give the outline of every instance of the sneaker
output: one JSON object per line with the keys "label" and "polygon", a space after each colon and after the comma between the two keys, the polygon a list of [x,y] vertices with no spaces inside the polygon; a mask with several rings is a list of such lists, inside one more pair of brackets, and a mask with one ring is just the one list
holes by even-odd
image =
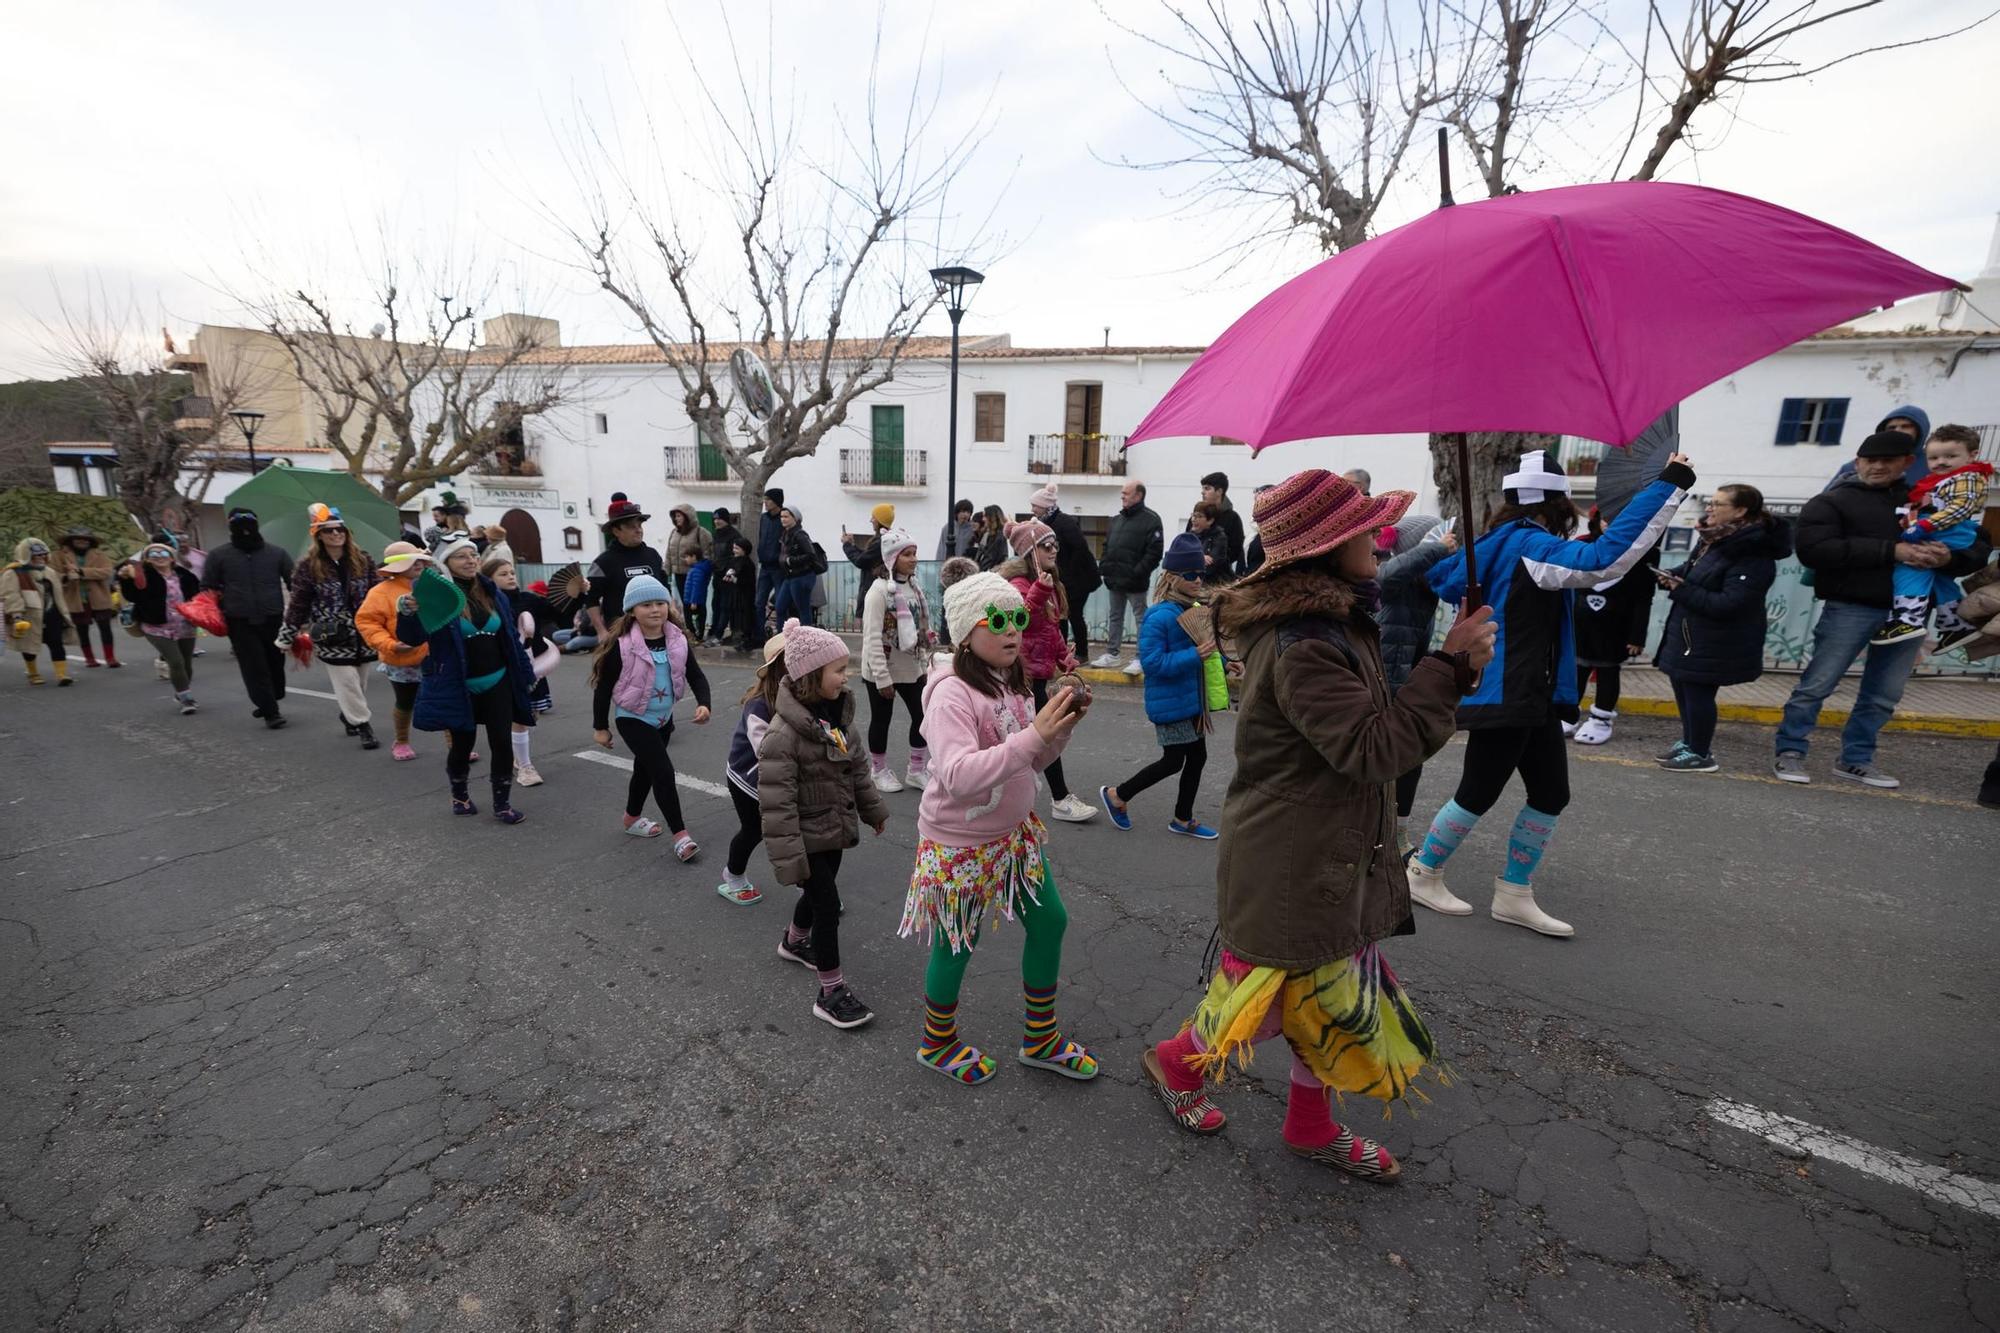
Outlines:
{"label": "sneaker", "polygon": [[1979,631],[1971,627],[1966,627],[1947,631],[1941,635],[1932,651],[1933,655],[1941,654],[1949,651]]}
{"label": "sneaker", "polygon": [[887,794],[903,791],[904,783],[887,767],[873,770],[871,777],[872,784],[880,792]]}
{"label": "sneaker", "polygon": [[1169,821],[1168,832],[1203,840],[1217,840],[1220,834],[1214,829],[1193,820],[1184,823],[1176,819]]}
{"label": "sneaker", "polygon": [[1886,626],[1869,640],[1871,646],[1894,646],[1923,638],[1926,632],[1923,626],[1897,621]]}
{"label": "sneaker", "polygon": [[1656,761],[1663,764],[1688,749],[1684,740],[1676,740],[1668,750],[1658,753],[1655,757]]}
{"label": "sneaker", "polygon": [[778,956],[782,959],[794,962],[817,972],[817,961],[809,938],[795,943],[790,942],[788,934],[781,934],[781,940],[777,950]]}
{"label": "sneaker", "polygon": [[1130,831],[1132,824],[1128,810],[1121,809],[1112,803],[1110,793],[1112,789],[1108,786],[1102,786],[1100,790],[1100,802],[1114,827],[1122,831]]}
{"label": "sneaker", "polygon": [[523,787],[531,787],[543,785],[545,780],[535,767],[531,764],[523,764],[516,767],[514,781],[516,785]]}
{"label": "sneaker", "polygon": [[1776,777],[1784,781],[1808,785],[1812,780],[1805,768],[1805,755],[1795,752],[1781,752],[1776,757],[1773,764],[1773,771]]}
{"label": "sneaker", "polygon": [[1836,774],[1878,789],[1893,789],[1900,787],[1900,781],[1884,772],[1872,763],[1853,764],[1835,763],[1834,770]]}
{"label": "sneaker", "polygon": [[874,1019],[874,1015],[844,983],[820,994],[813,1008],[814,1016],[840,1029],[853,1029],[864,1025]]}
{"label": "sneaker", "polygon": [[1083,802],[1072,794],[1052,803],[1052,817],[1066,822],[1079,823],[1090,822],[1098,812],[1097,808]]}
{"label": "sneaker", "polygon": [[186,694],[179,697],[180,713],[184,715],[190,715],[198,712],[198,707],[191,694]]}
{"label": "sneaker", "polygon": [[273,730],[281,729],[286,726],[288,720],[281,715],[273,713],[265,715],[264,722],[267,728]]}
{"label": "sneaker", "polygon": [[905,787],[912,790],[923,790],[929,785],[928,770],[912,767],[905,774],[903,780]]}
{"label": "sneaker", "polygon": [[1140,662],[1136,659],[1122,667],[1122,671],[1125,676],[1135,678],[1142,676],[1143,670]]}
{"label": "sneaker", "polygon": [[502,824],[513,825],[523,822],[527,817],[524,813],[510,806],[493,809],[493,817]]}
{"label": "sneaker", "polygon": [[1112,669],[1120,666],[1121,660],[1119,653],[1112,651],[1108,651],[1091,661],[1088,665],[1097,669]]}
{"label": "sneaker", "polygon": [[1669,772],[1709,773],[1718,771],[1719,766],[1712,755],[1700,755],[1682,748],[1669,757],[1658,761],[1660,767]]}

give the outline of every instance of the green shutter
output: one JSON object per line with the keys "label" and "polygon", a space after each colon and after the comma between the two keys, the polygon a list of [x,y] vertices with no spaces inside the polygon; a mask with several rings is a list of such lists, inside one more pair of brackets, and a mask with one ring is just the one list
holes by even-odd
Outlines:
{"label": "green shutter", "polygon": [[900,405],[878,405],[871,406],[872,468],[872,482],[876,485],[900,486],[904,484],[904,408]]}

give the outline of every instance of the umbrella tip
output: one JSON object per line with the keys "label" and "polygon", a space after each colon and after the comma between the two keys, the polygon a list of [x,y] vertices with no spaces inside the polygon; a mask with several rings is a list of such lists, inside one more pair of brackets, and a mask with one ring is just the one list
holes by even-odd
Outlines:
{"label": "umbrella tip", "polygon": [[1440,208],[1454,206],[1455,202],[1451,190],[1448,149],[1448,132],[1445,126],[1440,126],[1437,131],[1438,162],[1440,190]]}

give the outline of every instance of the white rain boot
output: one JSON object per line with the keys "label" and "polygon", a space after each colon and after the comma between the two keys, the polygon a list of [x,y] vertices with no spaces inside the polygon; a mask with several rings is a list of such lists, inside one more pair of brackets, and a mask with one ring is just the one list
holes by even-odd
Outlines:
{"label": "white rain boot", "polygon": [[1575,730],[1573,739],[1578,744],[1595,746],[1605,744],[1613,736],[1613,724],[1617,715],[1615,711],[1606,711],[1594,706],[1589,710],[1589,715]]}
{"label": "white rain boot", "polygon": [[1414,858],[1407,863],[1407,874],[1412,900],[1438,913],[1451,916],[1464,916],[1472,914],[1474,907],[1452,893],[1446,886],[1441,869],[1430,869]]}
{"label": "white rain boot", "polygon": [[1495,880],[1495,890],[1490,913],[1495,920],[1518,925],[1548,936],[1566,938],[1574,935],[1574,928],[1568,923],[1555,918],[1540,909],[1535,902],[1531,885],[1520,885],[1501,878]]}

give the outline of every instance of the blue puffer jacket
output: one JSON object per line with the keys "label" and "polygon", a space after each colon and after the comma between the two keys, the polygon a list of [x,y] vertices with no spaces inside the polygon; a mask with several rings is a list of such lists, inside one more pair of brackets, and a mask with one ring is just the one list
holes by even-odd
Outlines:
{"label": "blue puffer jacket", "polygon": [[[1494,660],[1483,672],[1477,689],[1461,701],[1456,718],[1463,730],[1539,726],[1553,714],[1566,722],[1578,717],[1572,591],[1620,577],[1654,546],[1695,479],[1690,469],[1675,462],[1663,471],[1662,478],[1641,489],[1599,538],[1593,541],[1566,540],[1527,520],[1516,520],[1481,536],[1476,543],[1479,573],[1497,630]],[[1440,599],[1456,604],[1464,598],[1467,584],[1463,550],[1434,567],[1429,583]]]}
{"label": "blue puffer jacket", "polygon": [[[397,639],[406,644],[427,643],[429,650],[422,663],[422,675],[411,724],[421,731],[471,731],[476,729],[467,681],[463,616],[453,618],[449,624],[426,636],[419,618],[413,611],[397,615]],[[497,608],[509,667],[506,681],[494,688],[511,690],[513,721],[532,725],[535,721],[529,690],[534,679],[532,667],[515,631],[516,615],[505,593],[483,574],[478,580]]]}
{"label": "blue puffer jacket", "polygon": [[1137,650],[1144,675],[1144,696],[1147,718],[1156,724],[1184,722],[1201,716],[1206,712],[1203,667],[1200,652],[1178,620],[1183,608],[1170,601],[1161,601],[1149,608],[1142,622]]}

